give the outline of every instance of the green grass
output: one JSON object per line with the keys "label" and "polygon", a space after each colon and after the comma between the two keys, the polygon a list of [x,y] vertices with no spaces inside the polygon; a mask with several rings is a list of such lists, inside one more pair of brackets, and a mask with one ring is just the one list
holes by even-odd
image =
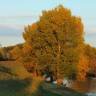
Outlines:
{"label": "green grass", "polygon": [[0,80],[0,96],[28,96],[24,94],[27,94],[23,92],[22,93],[22,89],[26,87],[27,85],[24,81],[10,80]]}

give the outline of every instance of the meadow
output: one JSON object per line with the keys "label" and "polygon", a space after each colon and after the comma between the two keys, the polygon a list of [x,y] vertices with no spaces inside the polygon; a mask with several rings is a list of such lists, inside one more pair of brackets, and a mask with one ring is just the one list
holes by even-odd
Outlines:
{"label": "meadow", "polygon": [[[18,63],[16,66],[16,62],[12,61],[1,61],[0,64],[0,96],[85,96],[85,95],[80,93],[68,88],[63,87],[59,87],[53,84],[49,83],[47,83],[43,81],[40,78],[34,77],[33,78],[31,74],[27,74],[27,72],[25,71],[23,66],[20,67],[20,63],[18,67],[17,68]],[[25,73],[28,75],[23,74]],[[22,69],[22,72],[19,71],[21,71]],[[18,71],[16,71],[17,69]],[[19,76],[18,74],[19,72]]]}

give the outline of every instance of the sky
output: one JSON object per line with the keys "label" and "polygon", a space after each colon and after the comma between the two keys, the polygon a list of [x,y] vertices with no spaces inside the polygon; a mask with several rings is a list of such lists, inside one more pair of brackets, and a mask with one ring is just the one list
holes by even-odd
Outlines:
{"label": "sky", "polygon": [[65,7],[71,10],[71,11],[73,15],[81,17],[82,21],[84,25],[84,36],[85,42],[91,45],[92,46],[96,47],[96,28],[95,30],[96,22],[96,11],[95,13],[96,7],[96,0],[0,0],[0,44],[2,44],[2,46],[7,46],[16,44],[24,42],[24,38],[23,40],[22,34],[24,31],[24,26],[29,25],[27,24],[32,24],[32,23],[37,21],[43,10],[49,10],[56,7],[57,6],[61,4]]}

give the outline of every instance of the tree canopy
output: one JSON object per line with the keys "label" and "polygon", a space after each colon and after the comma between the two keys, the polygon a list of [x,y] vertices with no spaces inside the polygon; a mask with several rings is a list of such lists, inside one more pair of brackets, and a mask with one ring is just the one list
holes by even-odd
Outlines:
{"label": "tree canopy", "polygon": [[[45,70],[47,69],[54,74],[56,78],[62,78],[67,77],[69,78],[73,76],[74,75],[79,74],[77,73],[82,71],[78,71],[78,66],[79,64],[83,65],[80,62],[80,60],[84,52],[83,53],[84,41],[83,32],[84,32],[83,28],[83,24],[80,17],[73,16],[70,10],[65,8],[64,7],[60,5],[58,7],[48,11],[43,11],[41,16],[40,17],[39,21],[36,22],[31,25],[27,25],[29,26],[25,27],[25,30],[23,34],[24,40],[25,38],[24,50],[27,50],[27,52],[25,52],[27,58],[28,55],[34,61],[35,71]],[[85,73],[89,70],[85,69]],[[82,67],[81,70],[83,70]]]}

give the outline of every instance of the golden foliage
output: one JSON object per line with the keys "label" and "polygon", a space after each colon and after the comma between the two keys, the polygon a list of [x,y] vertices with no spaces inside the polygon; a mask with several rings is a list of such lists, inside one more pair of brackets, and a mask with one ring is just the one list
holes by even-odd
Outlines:
{"label": "golden foliage", "polygon": [[[62,76],[59,76],[63,78],[65,75],[68,76],[72,75],[72,73],[76,72],[76,65],[78,61],[79,63],[79,59],[75,57],[79,57],[80,53],[82,53],[82,49],[81,51],[84,42],[83,41],[83,25],[81,20],[80,17],[77,17],[72,15],[70,10],[66,8],[65,9],[62,5],[58,6],[58,7],[48,11],[43,11],[41,16],[40,17],[39,21],[31,25],[26,26],[23,35],[23,36],[25,40],[24,51],[26,55],[27,56],[28,56],[27,60],[30,58],[35,61],[37,60],[38,64],[37,62],[36,65],[37,63],[36,69],[43,70],[47,65],[50,69],[50,70],[54,72],[54,74],[58,74]],[[69,52],[67,55],[67,48]],[[55,64],[55,68],[53,67]],[[36,60],[34,60],[35,58]],[[57,77],[59,77],[58,75]]]}
{"label": "golden foliage", "polygon": [[85,54],[88,60],[89,64],[89,73],[95,73],[96,75],[96,48],[92,47],[89,45],[85,45],[85,49],[83,50],[85,50]]}
{"label": "golden foliage", "polygon": [[89,64],[87,59],[86,56],[82,55],[80,57],[79,64],[76,66],[78,66],[77,69],[78,67],[77,71],[78,69],[77,78],[80,82],[81,81],[86,79],[86,74],[89,70]]}
{"label": "golden foliage", "polygon": [[10,52],[12,59],[16,59],[16,60],[21,58],[22,53],[22,49],[20,47],[16,46],[10,51]]}

